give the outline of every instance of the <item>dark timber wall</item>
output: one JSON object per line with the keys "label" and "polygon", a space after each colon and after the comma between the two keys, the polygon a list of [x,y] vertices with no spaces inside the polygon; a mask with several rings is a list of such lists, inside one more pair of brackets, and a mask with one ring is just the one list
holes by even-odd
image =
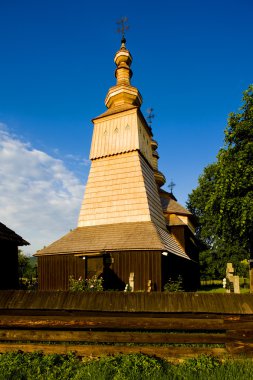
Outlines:
{"label": "dark timber wall", "polygon": [[84,271],[85,267],[84,262],[81,258],[70,255],[51,255],[45,256],[38,257],[38,266],[39,288],[41,290],[67,290],[69,287],[69,278],[72,274],[77,280],[80,277],[84,278]]}
{"label": "dark timber wall", "polygon": [[18,289],[19,285],[18,278],[18,249],[17,244],[12,242],[6,241],[0,241],[1,264],[0,265],[0,289]]}
{"label": "dark timber wall", "polygon": [[[148,280],[152,280],[152,290],[161,290],[161,252],[155,251],[130,251],[128,252],[114,252],[110,254],[106,254],[104,258],[104,267],[96,273],[98,276],[102,274],[104,279],[104,285],[105,289],[109,289],[124,290],[125,285],[129,283],[129,276],[133,271],[135,284],[134,290],[147,290]],[[38,257],[38,264],[39,286],[39,290],[67,290],[69,285],[69,279],[70,275],[77,279],[80,277],[85,278],[90,274],[89,267],[92,258],[93,262],[95,258],[88,257],[84,260],[73,255],[62,255],[51,255]],[[101,261],[101,258],[96,259]]]}
{"label": "dark timber wall", "polygon": [[161,291],[161,252],[157,251],[130,251],[128,252],[113,252],[112,257],[114,261],[111,267],[113,271],[125,284],[129,284],[129,276],[132,271],[134,274],[134,290],[140,290],[147,291],[148,280],[152,280],[152,286],[153,290]]}
{"label": "dark timber wall", "polygon": [[103,257],[86,257],[85,261],[81,257],[77,257],[72,254],[63,255],[51,255],[38,257],[39,290],[68,290],[69,284],[69,278],[72,274],[76,280],[80,277],[87,278],[95,274],[98,276],[102,275],[104,280],[104,290],[123,290],[129,282],[130,273],[134,273],[134,291],[148,291],[148,281],[151,280],[152,291],[162,291],[165,283],[171,278],[175,281],[180,274],[184,279],[184,285],[186,290],[196,290],[198,283],[198,277],[196,274],[196,264],[190,261],[171,254],[166,257],[162,255],[160,251],[126,251],[124,252],[115,252],[107,253]]}

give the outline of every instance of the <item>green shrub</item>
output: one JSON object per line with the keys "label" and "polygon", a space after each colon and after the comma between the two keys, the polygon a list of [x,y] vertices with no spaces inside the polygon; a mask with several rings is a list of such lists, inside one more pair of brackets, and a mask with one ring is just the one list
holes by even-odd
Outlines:
{"label": "green shrub", "polygon": [[82,279],[82,277],[81,277],[77,280],[72,276],[69,277],[69,290],[75,292],[79,291],[80,292],[90,292],[103,291],[103,278],[98,278],[95,274],[92,278],[88,279]]}
{"label": "green shrub", "polygon": [[183,290],[183,285],[182,276],[179,275],[177,280],[173,280],[170,278],[168,282],[164,285],[164,291],[167,292],[182,292]]}

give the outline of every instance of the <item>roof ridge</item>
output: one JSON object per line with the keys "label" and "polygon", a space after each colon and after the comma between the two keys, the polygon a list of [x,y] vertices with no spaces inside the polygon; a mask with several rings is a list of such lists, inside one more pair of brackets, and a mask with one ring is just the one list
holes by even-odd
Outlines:
{"label": "roof ridge", "polygon": [[0,239],[16,242],[18,246],[26,245],[30,245],[30,243],[25,240],[19,235],[15,232],[9,228],[4,224],[0,222]]}

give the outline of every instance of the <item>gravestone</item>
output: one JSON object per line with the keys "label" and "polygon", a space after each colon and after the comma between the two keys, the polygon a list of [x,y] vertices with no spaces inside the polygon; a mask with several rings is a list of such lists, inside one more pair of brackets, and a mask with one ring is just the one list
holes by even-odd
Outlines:
{"label": "gravestone", "polygon": [[226,273],[227,287],[227,292],[230,293],[240,293],[240,289],[239,276],[235,275],[234,276],[234,271],[233,264],[231,263],[227,263]]}

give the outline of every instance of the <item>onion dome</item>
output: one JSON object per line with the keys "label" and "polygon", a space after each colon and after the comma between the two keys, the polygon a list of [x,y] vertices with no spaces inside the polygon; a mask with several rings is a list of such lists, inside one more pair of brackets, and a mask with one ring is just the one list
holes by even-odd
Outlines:
{"label": "onion dome", "polygon": [[158,144],[155,140],[151,140],[151,144],[153,160],[153,168],[154,172],[155,180],[158,186],[158,187],[162,187],[165,184],[166,180],[165,176],[158,170],[158,163],[159,155],[157,151],[158,145]]}
{"label": "onion dome", "polygon": [[105,101],[106,108],[117,107],[125,104],[130,105],[134,105],[140,107],[142,103],[142,98],[137,88],[133,87],[130,82],[132,75],[132,71],[130,67],[132,62],[132,57],[129,51],[125,47],[126,40],[124,36],[121,41],[121,46],[119,51],[115,55],[114,61],[117,67],[115,71],[115,76],[117,80],[116,85],[110,88],[108,92]]}

